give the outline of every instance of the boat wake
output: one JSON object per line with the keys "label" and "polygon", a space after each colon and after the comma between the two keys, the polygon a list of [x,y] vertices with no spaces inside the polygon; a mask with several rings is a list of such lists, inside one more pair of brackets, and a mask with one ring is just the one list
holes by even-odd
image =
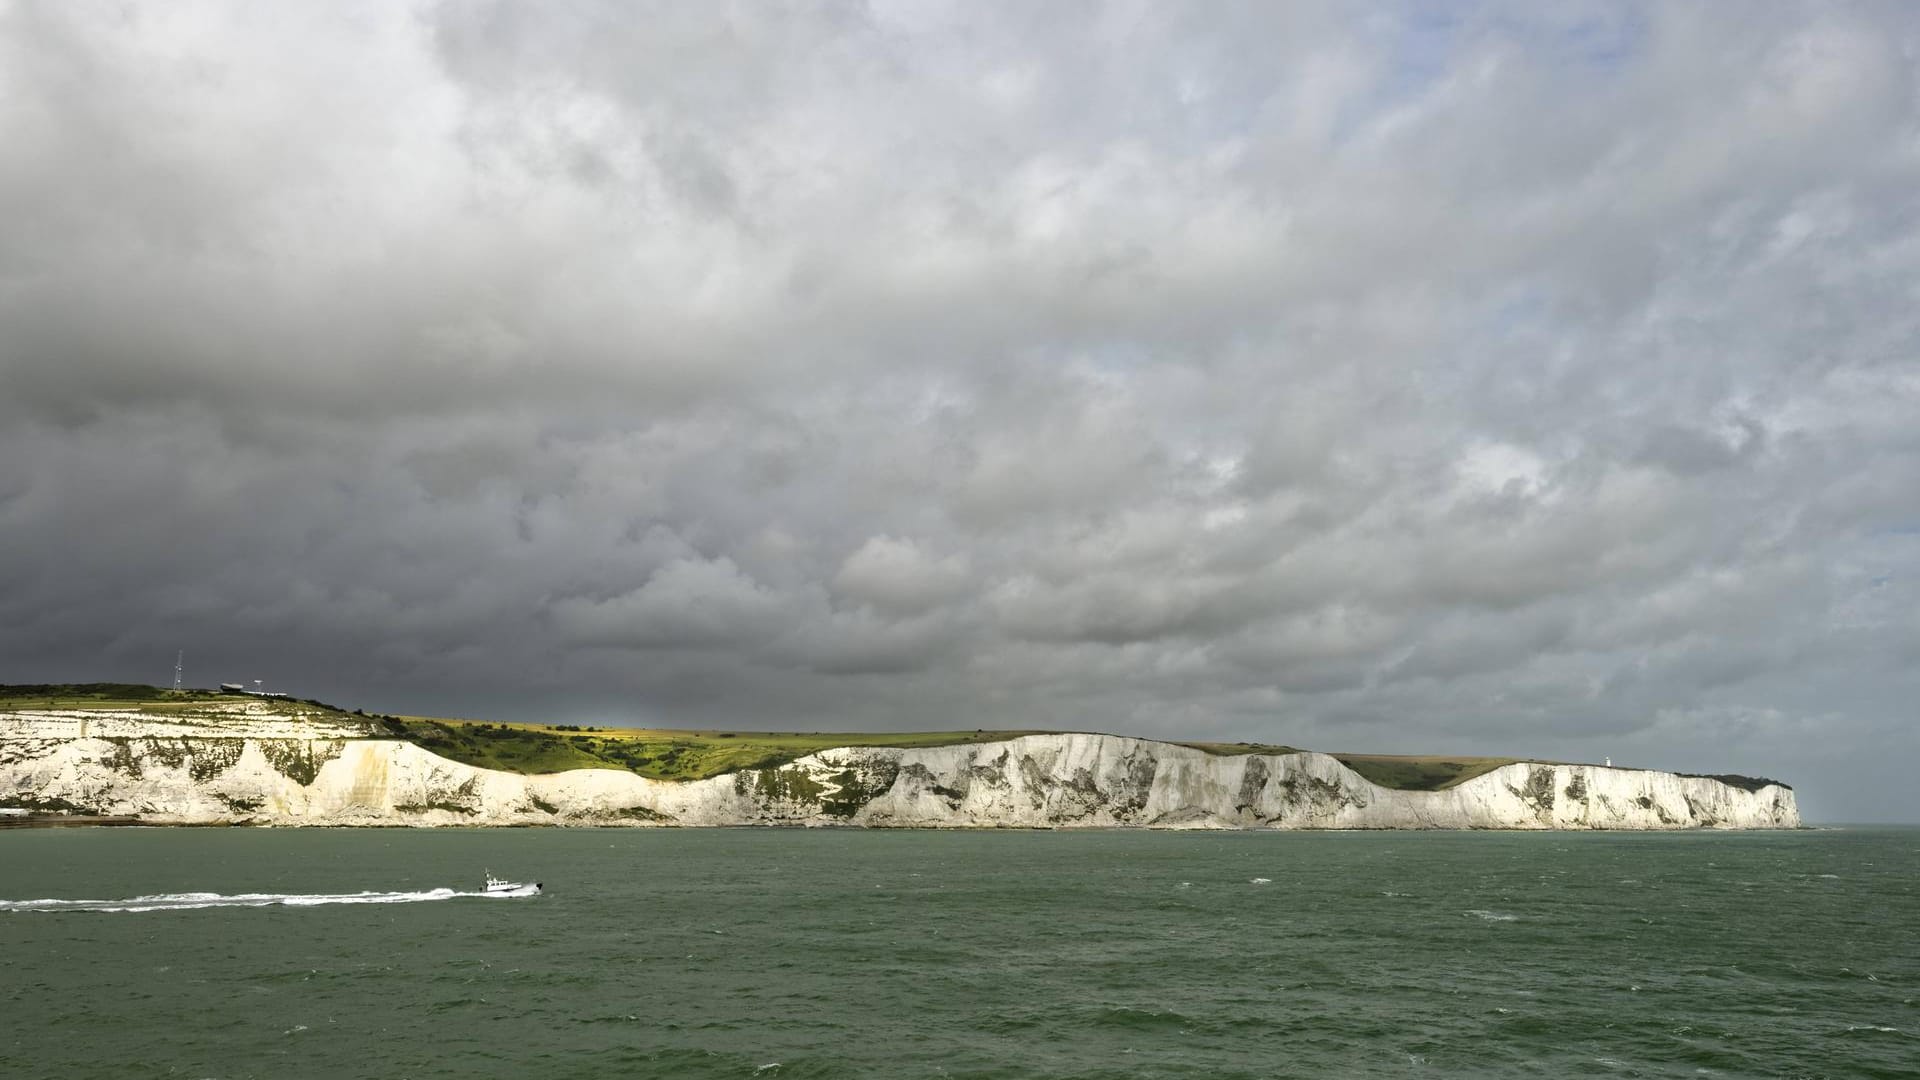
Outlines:
{"label": "boat wake", "polygon": [[395,904],[428,902],[469,898],[498,899],[532,895],[522,892],[457,891],[448,887],[422,891],[400,892],[366,892],[331,894],[283,894],[261,893],[235,894],[201,893],[169,893],[115,900],[69,899],[0,900],[0,912],[22,911],[149,912],[231,907],[264,907],[277,906],[306,907],[342,904]]}

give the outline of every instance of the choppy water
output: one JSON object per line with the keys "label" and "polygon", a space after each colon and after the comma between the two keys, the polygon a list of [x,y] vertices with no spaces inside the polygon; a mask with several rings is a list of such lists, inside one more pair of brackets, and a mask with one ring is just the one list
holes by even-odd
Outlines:
{"label": "choppy water", "polygon": [[[1668,1076],[1855,1077],[1920,1075],[1920,829],[1869,829],[1779,834],[1241,834],[659,830],[320,831],[92,829],[0,833],[0,1077],[887,1077]],[[483,869],[548,883],[544,897],[503,900],[474,895]]]}

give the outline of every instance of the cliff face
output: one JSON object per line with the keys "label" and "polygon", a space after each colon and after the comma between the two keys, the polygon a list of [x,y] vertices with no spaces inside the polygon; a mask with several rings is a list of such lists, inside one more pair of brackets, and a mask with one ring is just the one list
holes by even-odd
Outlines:
{"label": "cliff face", "polygon": [[926,827],[1389,828],[1571,829],[1790,828],[1800,824],[1792,790],[1772,785],[1751,792],[1715,780],[1640,770],[1516,763],[1439,793],[1381,789],[1325,754],[1219,756],[1169,744],[1103,735],[1040,735],[1000,742],[925,749],[839,748],[781,766],[684,783],[653,781],[624,771],[591,769],[535,776],[485,770],[443,759],[411,743],[368,737],[369,729],[335,720],[244,714],[229,718],[171,723],[113,713],[0,713],[0,806],[142,817],[157,823],[241,823],[283,825],[834,825]]}

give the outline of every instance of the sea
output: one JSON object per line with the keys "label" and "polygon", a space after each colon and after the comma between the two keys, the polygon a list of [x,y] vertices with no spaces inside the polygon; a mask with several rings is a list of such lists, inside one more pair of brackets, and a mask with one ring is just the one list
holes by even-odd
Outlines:
{"label": "sea", "polygon": [[[81,828],[0,830],[0,1078],[733,1078],[1768,1077],[1920,1077],[1920,828],[1861,827],[1749,833],[906,831],[767,829],[402,830]],[[479,894],[485,872],[544,883],[541,896],[500,899]]]}

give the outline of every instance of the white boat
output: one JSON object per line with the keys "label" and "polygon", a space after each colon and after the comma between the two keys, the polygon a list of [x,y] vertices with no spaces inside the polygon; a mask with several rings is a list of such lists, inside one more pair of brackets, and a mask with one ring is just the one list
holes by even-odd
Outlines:
{"label": "white boat", "polygon": [[542,890],[542,884],[538,882],[527,883],[517,882],[496,878],[488,871],[485,877],[485,896],[529,896],[538,895]]}

